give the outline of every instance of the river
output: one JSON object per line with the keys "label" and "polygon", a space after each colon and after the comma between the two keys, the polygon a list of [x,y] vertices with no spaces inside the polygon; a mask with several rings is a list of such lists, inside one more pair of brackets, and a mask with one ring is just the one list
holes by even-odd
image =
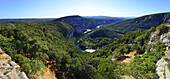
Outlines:
{"label": "river", "polygon": [[78,46],[79,48],[82,52],[87,52],[92,53],[96,51],[98,49],[87,49],[83,50],[81,49],[79,44],[76,44],[77,48]]}
{"label": "river", "polygon": [[[80,48],[79,49],[83,51],[83,52],[87,52],[92,53],[96,51],[98,49],[87,49],[83,50],[81,49],[79,44],[76,43],[76,46]],[[90,32],[92,30],[90,29],[86,29],[86,31],[84,33]],[[100,28],[100,25],[99,25],[95,28]]]}

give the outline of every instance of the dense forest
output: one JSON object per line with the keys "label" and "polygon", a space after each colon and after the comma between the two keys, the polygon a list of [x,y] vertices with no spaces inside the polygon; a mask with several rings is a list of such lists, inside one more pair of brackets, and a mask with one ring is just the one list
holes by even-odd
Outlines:
{"label": "dense forest", "polygon": [[68,16],[59,18],[52,21],[53,22],[59,22],[57,21],[61,22],[65,22],[72,26],[74,29],[74,31],[73,36],[76,37],[80,37],[86,29],[93,29],[97,27],[99,25],[103,25],[112,23],[124,20],[123,18],[88,18],[77,15],[71,15],[73,16]]}
{"label": "dense forest", "polygon": [[[155,27],[156,27],[161,24],[166,22],[169,18],[170,20],[170,13],[158,13],[160,14],[155,14],[147,15],[136,18],[126,20],[115,22],[110,24],[100,25],[100,28],[93,29],[93,30],[86,34],[81,36],[79,41],[76,42],[80,45],[80,46],[82,49],[86,49],[88,48],[93,49],[97,49],[98,47],[100,48],[112,42],[121,37],[122,37],[122,35],[128,32],[133,31],[140,29],[145,29],[143,30],[149,29],[154,26]],[[101,38],[102,35],[102,40]]]}
{"label": "dense forest", "polygon": [[[67,79],[65,78],[72,79],[123,79],[127,76],[137,79],[156,79],[160,78],[155,74],[155,66],[157,61],[165,55],[166,48],[164,44],[158,40],[152,44],[149,44],[149,41],[152,41],[151,36],[154,32],[159,36],[164,33],[170,32],[169,27],[161,21],[160,25],[151,27],[150,25],[146,28],[141,27],[139,28],[134,26],[131,30],[123,30],[124,26],[115,29],[107,25],[104,25],[99,28],[95,28],[91,31],[87,33],[81,33],[79,37],[74,36],[75,28],[77,26],[73,26],[67,22],[62,22],[55,20],[47,19],[49,20],[43,20],[43,24],[41,22],[42,20],[31,20],[30,22],[26,22],[24,19],[22,23],[13,22],[15,23],[8,22],[6,19],[5,23],[0,23],[0,48],[8,54],[15,62],[21,66],[21,70],[25,72],[30,79],[36,79],[37,76],[41,76],[45,73],[44,69],[50,67],[51,70],[55,72],[55,76],[59,79]],[[92,53],[85,52],[80,49],[76,45],[77,41],[79,43],[81,48],[84,49],[91,48],[95,49],[99,46],[101,48]],[[129,57],[131,58],[129,62],[122,61],[130,56],[127,56],[132,53],[135,53],[133,57]],[[94,22],[94,20],[90,19],[90,21]],[[128,19],[124,21],[129,21]],[[119,28],[122,28],[121,31]],[[103,22],[103,20],[99,19]],[[170,60],[164,59],[168,61]],[[170,69],[170,63],[169,66]]]}
{"label": "dense forest", "polygon": [[14,23],[21,24],[25,23],[38,24],[44,24],[48,22],[50,22],[56,19],[54,18],[43,18],[45,19],[41,18],[34,18],[26,19],[20,18],[22,19],[0,19],[0,23]]}
{"label": "dense forest", "polygon": [[[14,61],[18,63],[30,78],[32,78],[34,74],[38,75],[37,72],[41,72],[43,75],[43,72],[41,68],[44,67],[45,62],[50,61],[55,61],[57,65],[57,66],[53,67],[56,69],[59,68],[61,69],[59,70],[64,72],[69,70],[66,68],[70,68],[71,60],[72,57],[77,57],[78,54],[82,52],[71,42],[66,39],[65,38],[63,35],[68,32],[64,32],[65,30],[59,27],[49,26],[49,24],[43,26],[35,24],[0,24],[0,31],[1,35],[0,40],[1,40],[0,45],[1,48],[14,59]],[[67,24],[59,23],[55,23],[59,26],[70,26]],[[60,31],[62,30],[63,30],[61,34]],[[69,27],[65,28],[66,29]]]}
{"label": "dense forest", "polygon": [[[150,46],[147,45],[150,38],[150,34],[155,31],[163,31],[161,30],[167,31],[167,27],[165,25],[161,25],[156,28],[154,27],[148,30],[140,30],[129,32],[121,37],[121,38],[116,40],[116,41],[93,53],[87,53],[83,52],[71,41],[64,37],[69,31],[71,28],[68,24],[59,22],[55,23],[49,23],[44,25],[30,24],[0,24],[0,47],[8,54],[12,57],[12,59],[20,65],[23,71],[25,71],[29,78],[34,78],[34,75],[41,75],[45,72],[41,69],[46,67],[46,62],[49,61],[55,62],[51,68],[56,69],[56,75],[59,79],[60,74],[65,72],[64,76],[68,78],[87,79],[93,78],[97,79],[106,78],[110,79],[111,78],[117,79],[122,78],[123,75],[130,75],[136,78],[157,78],[155,74],[155,64],[157,60],[161,58],[164,54],[165,49],[163,44],[158,41],[154,46],[156,49],[155,53],[149,50]],[[120,63],[119,57],[120,58],[126,53],[128,53],[135,50],[141,55],[135,57],[130,64]],[[130,47],[129,44],[136,44],[132,47]],[[116,58],[116,60],[111,60],[112,57]],[[147,53],[143,52],[147,51]]]}

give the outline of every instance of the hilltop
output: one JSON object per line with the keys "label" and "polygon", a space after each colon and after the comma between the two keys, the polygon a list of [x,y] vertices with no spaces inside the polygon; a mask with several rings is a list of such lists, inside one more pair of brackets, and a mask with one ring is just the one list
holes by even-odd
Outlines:
{"label": "hilltop", "polygon": [[114,18],[110,19],[106,18],[85,18],[78,15],[73,15],[71,16],[67,16],[56,19],[51,22],[57,22],[57,21],[61,22],[65,22],[72,26],[74,28],[74,32],[73,36],[78,37],[86,31],[86,29],[93,29],[97,27],[99,25],[103,25],[112,23],[117,22],[125,19],[119,18]]}

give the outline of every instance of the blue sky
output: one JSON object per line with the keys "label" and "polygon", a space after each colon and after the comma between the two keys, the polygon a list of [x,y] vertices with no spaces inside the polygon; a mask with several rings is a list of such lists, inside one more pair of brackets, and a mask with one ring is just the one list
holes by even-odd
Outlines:
{"label": "blue sky", "polygon": [[124,17],[136,17],[145,15],[149,14],[166,12],[170,12],[170,0],[0,0],[0,18],[56,18],[64,16],[72,15],[91,16],[96,16],[101,15],[105,16]]}

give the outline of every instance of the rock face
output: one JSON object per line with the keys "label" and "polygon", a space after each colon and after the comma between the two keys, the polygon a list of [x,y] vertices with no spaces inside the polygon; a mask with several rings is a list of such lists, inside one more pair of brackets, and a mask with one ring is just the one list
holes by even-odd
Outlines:
{"label": "rock face", "polygon": [[15,62],[11,60],[11,57],[3,52],[1,48],[0,49],[0,79],[28,79],[28,78],[25,73],[20,71],[20,66],[15,63]]}
{"label": "rock face", "polygon": [[157,35],[155,31],[151,36],[151,38],[148,44],[152,44],[156,42],[156,41],[161,37]]}
{"label": "rock face", "polygon": [[168,38],[168,35],[170,35],[170,32],[162,34],[160,38],[160,42],[165,43],[166,46],[169,45],[170,41]]}
{"label": "rock face", "polygon": [[170,63],[168,63],[170,60],[170,40],[168,36],[169,36],[170,32],[166,33],[165,33],[160,36],[160,42],[164,43],[166,47],[165,56],[160,59],[156,64],[156,73],[159,78],[160,79],[170,79],[170,69],[168,68],[168,64],[170,64]]}
{"label": "rock face", "polygon": [[164,58],[166,58],[170,59],[170,56],[169,56],[165,57],[164,57],[159,60],[156,64],[156,73],[159,77],[159,79],[169,79],[170,77],[170,70],[168,68],[168,62],[164,60],[166,59]]}

